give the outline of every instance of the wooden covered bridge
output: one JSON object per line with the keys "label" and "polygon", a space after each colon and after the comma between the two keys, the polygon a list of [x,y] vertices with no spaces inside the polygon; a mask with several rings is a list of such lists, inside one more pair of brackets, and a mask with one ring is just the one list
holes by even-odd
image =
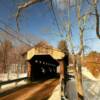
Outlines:
{"label": "wooden covered bridge", "polygon": [[[46,77],[50,78],[51,77],[55,77],[56,74],[57,76],[57,73],[60,73],[61,77],[63,75],[64,71],[63,64],[63,60],[64,56],[65,56],[63,52],[62,52],[58,49],[54,48],[51,46],[43,42],[40,42],[40,43],[36,45],[31,49],[28,51],[26,57],[27,57],[28,65],[28,76],[30,80],[31,78],[31,81],[38,80],[42,78],[46,78]],[[59,69],[59,71],[56,70]]]}
{"label": "wooden covered bridge", "polygon": [[[17,85],[16,88],[9,90],[8,89],[6,93],[6,91],[1,93],[1,95],[0,100],[6,100],[8,99],[13,100],[11,99],[12,97],[14,98],[26,100],[26,99],[31,100],[38,100],[38,97],[42,99],[40,100],[44,100],[44,98],[49,98],[51,95],[53,91],[53,89],[57,86],[58,88],[59,80],[59,79],[55,77],[59,75],[61,78],[64,77],[64,62],[65,54],[58,49],[54,48],[53,47],[49,45],[44,43],[45,42],[42,42],[36,45],[32,48],[23,54],[23,55],[26,59],[28,64],[27,65],[27,69],[28,79],[32,81],[35,81],[37,82],[37,84],[33,84],[35,83],[33,82],[30,84],[30,82],[27,84],[22,86],[21,89],[17,89]],[[16,83],[22,80],[27,80],[27,77],[19,79],[13,80],[11,80],[6,82],[2,82],[1,85],[7,84],[9,83],[16,82]],[[60,96],[61,95],[60,93],[58,97]],[[59,86],[59,90],[60,92],[60,88]],[[18,90],[16,91],[12,91],[15,90]],[[39,81],[42,80],[44,81]],[[51,78],[53,79],[50,79]],[[25,91],[26,90],[28,91]],[[6,94],[7,93],[9,94]]]}

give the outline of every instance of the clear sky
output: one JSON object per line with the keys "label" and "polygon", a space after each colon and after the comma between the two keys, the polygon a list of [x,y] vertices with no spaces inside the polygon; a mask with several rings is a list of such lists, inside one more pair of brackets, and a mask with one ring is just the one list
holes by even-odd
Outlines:
{"label": "clear sky", "polygon": [[[66,2],[63,3],[64,0],[52,0],[54,1],[53,6],[54,4],[54,10],[56,15],[57,21],[57,22],[56,24],[55,17],[53,14],[52,10],[49,9],[48,3],[44,2],[33,5],[28,8],[24,10],[19,20],[20,20],[20,24],[19,22],[20,28],[20,32],[26,35],[27,35],[30,33],[43,39],[47,41],[54,46],[57,47],[58,41],[62,40],[60,39],[65,39],[66,33],[63,29],[62,25],[65,24],[67,25],[67,13],[65,9],[66,9]],[[15,16],[17,9],[16,5],[20,3],[21,1],[25,1],[23,0],[0,0],[0,20],[4,21],[6,23],[15,30],[16,29],[16,25]],[[84,33],[84,35],[85,45],[89,47],[88,48],[87,50],[95,50],[100,52],[100,40],[98,39],[97,38],[95,32],[95,19],[91,17],[87,23],[87,27],[91,28],[92,26],[92,29],[87,29]],[[75,10],[75,8],[73,7],[70,12],[70,18],[72,26],[72,36],[73,42],[75,46],[76,51],[79,46],[79,32],[78,28],[76,15]],[[88,6],[86,2],[83,2],[81,13],[81,14],[85,12],[87,10]],[[70,0],[70,2],[72,6],[74,4],[74,0]],[[60,34],[63,34],[63,36],[62,38]],[[92,40],[89,40],[89,38],[92,38]],[[98,6],[98,8],[100,4],[99,2]],[[57,24],[58,22],[59,26],[57,26]],[[3,27],[1,23],[0,26],[2,26]],[[67,27],[66,25],[66,29],[67,31]],[[100,7],[99,10],[100,12]],[[59,30],[60,27],[60,32]],[[86,0],[82,0],[84,1]]]}

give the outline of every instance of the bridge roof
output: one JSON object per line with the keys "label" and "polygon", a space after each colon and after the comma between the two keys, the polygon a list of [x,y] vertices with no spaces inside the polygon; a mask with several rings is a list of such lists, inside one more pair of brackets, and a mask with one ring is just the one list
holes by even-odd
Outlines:
{"label": "bridge roof", "polygon": [[[54,59],[58,60],[63,58],[65,55],[65,54],[58,49],[57,48],[53,48],[52,46],[46,44],[46,45],[42,43],[40,43],[40,44],[35,46],[27,52],[27,60],[31,60],[34,55],[49,55]],[[42,45],[41,46],[41,44],[42,44]]]}

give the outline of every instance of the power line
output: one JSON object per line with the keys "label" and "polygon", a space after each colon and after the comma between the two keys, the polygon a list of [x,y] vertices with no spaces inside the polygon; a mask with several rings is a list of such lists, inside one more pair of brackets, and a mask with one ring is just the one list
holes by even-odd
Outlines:
{"label": "power line", "polygon": [[[62,24],[63,25],[59,24],[62,26],[63,30],[63,31],[67,33],[67,30],[65,26],[64,27],[63,22],[65,22],[65,21],[64,17],[62,17],[58,19],[62,19],[60,21]],[[56,6],[57,8],[57,0],[55,0]],[[66,9],[69,9],[66,7],[65,5]],[[65,3],[67,4],[66,0]],[[65,11],[64,10],[64,12],[65,12]],[[66,11],[66,13],[67,13],[67,12]],[[60,17],[60,16],[59,15],[59,17]]]}
{"label": "power line", "polygon": [[[51,16],[53,14],[55,20],[59,33],[62,33],[60,29],[60,27],[55,13],[53,6],[52,0],[48,1],[50,2],[50,6],[52,7],[48,7],[51,13],[52,12]],[[61,37],[64,35],[60,34]]]}
{"label": "power line", "polygon": [[[17,34],[18,35],[19,34],[16,30],[12,29],[9,25],[4,22],[5,21],[0,20],[0,24],[1,23],[9,28],[10,30],[11,31]],[[31,41],[29,41],[25,38],[27,42],[31,43],[29,42]],[[16,37],[18,37],[17,35]],[[7,31],[7,30],[6,29],[6,31]],[[14,36],[15,36],[15,35],[14,34]]]}
{"label": "power line", "polygon": [[5,22],[0,19],[0,23],[6,26],[10,29],[16,33],[18,33],[18,32],[14,30],[14,29],[10,27],[11,26],[5,23]]}
{"label": "power line", "polygon": [[51,6],[53,14],[55,18],[56,23],[61,34],[61,36],[63,36],[61,30],[60,31],[60,26],[63,26],[60,24],[59,26],[59,23],[56,15],[55,12],[53,5],[53,4],[52,0],[51,1]]}
{"label": "power line", "polygon": [[[63,24],[61,25],[63,29],[67,34],[67,31]],[[62,18],[61,23],[65,22],[64,17],[61,17],[60,20]],[[56,8],[57,6],[57,0],[55,0],[56,4]],[[59,15],[59,17],[60,17],[60,16]]]}
{"label": "power line", "polygon": [[[0,31],[1,30],[13,37],[18,39],[19,41],[24,43],[25,44],[29,46],[32,46],[30,45],[26,42],[22,40],[16,36],[12,34],[4,29],[0,27]],[[53,50],[61,52],[59,49],[51,48]],[[48,47],[47,46],[43,46],[43,48],[48,49]],[[1,39],[0,41],[1,43]]]}
{"label": "power line", "polygon": [[0,26],[0,30],[1,30],[6,33],[15,38],[21,42],[29,46],[32,46],[30,44],[24,41],[17,36],[14,35],[9,32],[1,27]]}
{"label": "power line", "polygon": [[[55,21],[59,31],[61,34],[61,32],[58,22],[55,12],[53,6],[52,0],[51,1],[51,5],[52,9],[51,9],[55,18]],[[0,27],[1,30],[14,37],[15,39],[16,37],[19,41],[24,43],[27,44],[27,43],[19,38],[19,37],[12,34],[6,30]],[[0,23],[4,24],[5,25],[12,30],[14,31],[12,32],[19,33],[11,28],[11,27],[1,20],[0,19]],[[29,44],[28,43],[28,45],[29,45]]]}

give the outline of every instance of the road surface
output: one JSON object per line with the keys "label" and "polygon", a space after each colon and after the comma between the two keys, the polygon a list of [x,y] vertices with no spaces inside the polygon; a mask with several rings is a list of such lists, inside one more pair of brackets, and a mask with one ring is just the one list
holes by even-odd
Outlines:
{"label": "road surface", "polygon": [[51,79],[46,81],[45,81],[41,83],[33,84],[26,86],[18,90],[15,89],[14,92],[2,97],[0,97],[0,100],[46,100],[51,96],[52,92],[54,89],[59,83],[59,79]]}

